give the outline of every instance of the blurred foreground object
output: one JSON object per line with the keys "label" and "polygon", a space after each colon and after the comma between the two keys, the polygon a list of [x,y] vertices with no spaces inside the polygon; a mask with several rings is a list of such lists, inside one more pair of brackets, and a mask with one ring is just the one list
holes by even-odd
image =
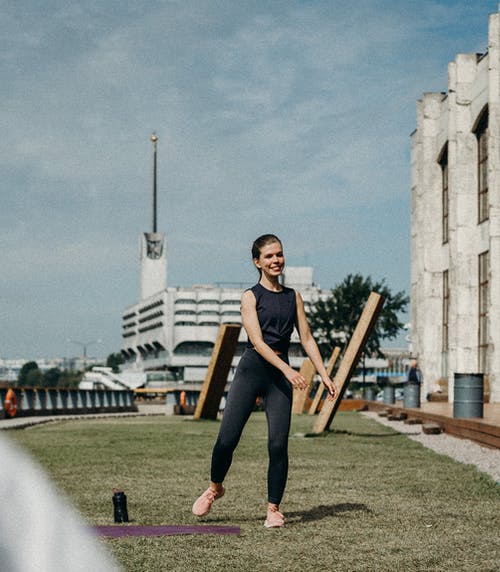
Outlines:
{"label": "blurred foreground object", "polygon": [[42,469],[33,462],[4,437],[0,435],[0,507],[0,565],[2,572],[68,572],[89,571],[108,572],[120,570],[103,548],[98,539],[91,533],[74,509],[67,504],[49,481]]}

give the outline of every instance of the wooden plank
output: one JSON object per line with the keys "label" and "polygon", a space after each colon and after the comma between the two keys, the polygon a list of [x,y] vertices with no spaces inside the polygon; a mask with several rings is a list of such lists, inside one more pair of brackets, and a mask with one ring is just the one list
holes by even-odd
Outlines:
{"label": "wooden plank", "polygon": [[301,375],[305,378],[308,387],[304,389],[300,389],[294,388],[293,393],[292,414],[302,414],[305,408],[305,404],[311,390],[313,379],[316,373],[316,369],[310,359],[306,358],[302,363],[300,370]]}
{"label": "wooden plank", "polygon": [[350,379],[353,373],[370,334],[382,309],[384,302],[383,298],[379,293],[371,292],[369,297],[347,347],[335,377],[334,382],[338,390],[338,394],[335,400],[326,400],[317,418],[313,428],[313,434],[320,434],[329,428],[335,414],[346,390]]}
{"label": "wooden plank", "polygon": [[233,324],[222,324],[220,327],[218,337],[214,347],[209,365],[194,414],[194,419],[216,419],[226,383],[231,364],[236,348],[241,328],[241,325]]}
{"label": "wooden plank", "polygon": [[[430,411],[413,409],[407,413],[411,416],[403,423],[412,424],[421,424],[431,422],[439,424],[444,433],[458,437],[469,439],[482,445],[495,448],[500,448],[500,426],[480,420],[474,419],[462,419],[451,417],[444,412],[438,413]],[[368,406],[370,411],[383,411],[384,405],[377,402],[370,402]],[[398,411],[404,411],[405,408],[394,406],[394,409]]]}
{"label": "wooden plank", "polygon": [[367,409],[366,402],[361,399],[354,399],[348,398],[350,399],[343,399],[340,403],[339,408],[338,406],[338,411],[363,411]]}
{"label": "wooden plank", "polygon": [[439,434],[443,431],[440,425],[435,423],[424,423],[422,426],[422,430],[424,434]]}
{"label": "wooden plank", "polygon": [[[309,411],[309,415],[315,415],[317,411],[323,395],[325,389],[325,385],[321,381],[315,396],[311,404]],[[340,354],[341,348],[336,346],[333,351],[327,366],[327,373],[329,377],[331,376],[336,362]]]}
{"label": "wooden plank", "polygon": [[464,427],[461,427],[454,424],[444,422],[442,426],[445,433],[456,437],[469,439],[477,443],[493,448],[500,449],[500,438],[499,438],[492,434],[478,431]]}
{"label": "wooden plank", "polygon": [[402,411],[396,411],[387,416],[387,419],[393,421],[404,421],[406,420],[408,416],[406,412]]}
{"label": "wooden plank", "polygon": [[405,425],[406,424],[411,425],[422,424],[422,419],[412,418],[414,417],[410,417],[404,420]]}

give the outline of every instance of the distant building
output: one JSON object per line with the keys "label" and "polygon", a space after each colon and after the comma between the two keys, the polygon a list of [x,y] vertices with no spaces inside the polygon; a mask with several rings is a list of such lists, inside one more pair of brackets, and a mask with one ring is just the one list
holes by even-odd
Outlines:
{"label": "distant building", "polygon": [[99,359],[88,357],[84,360],[81,357],[73,357],[71,358],[49,358],[27,359],[6,359],[0,358],[0,382],[16,382],[20,372],[24,364],[30,361],[35,361],[39,369],[44,373],[53,368],[57,368],[63,371],[76,371],[84,369],[84,361],[86,367],[99,363]]}
{"label": "distant building", "polygon": [[500,256],[500,15],[496,13],[489,16],[488,51],[483,54],[458,54],[448,68],[448,91],[444,93],[426,93],[417,105],[417,127],[412,136],[411,163],[412,181],[411,198],[411,327],[412,349],[424,374],[425,391],[432,391],[439,380],[447,380],[449,392],[452,401],[454,373],[484,373],[489,384],[491,401],[500,401]]}

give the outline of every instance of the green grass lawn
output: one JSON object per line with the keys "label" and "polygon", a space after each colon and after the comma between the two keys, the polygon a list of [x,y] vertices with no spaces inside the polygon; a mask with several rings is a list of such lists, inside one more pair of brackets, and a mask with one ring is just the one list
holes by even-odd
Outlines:
{"label": "green grass lawn", "polygon": [[313,418],[304,415],[294,418],[290,443],[290,469],[288,485],[281,507],[288,520],[284,529],[265,530],[267,453],[265,416],[256,412],[249,421],[226,482],[226,496],[215,503],[211,513],[200,521],[190,513],[193,501],[207,486],[212,447],[219,423],[164,416],[61,422],[9,433],[9,437],[31,452],[92,525],[113,524],[112,487],[121,487],[127,493],[129,517],[134,525],[161,525],[202,523],[241,527],[241,536],[198,535],[103,540],[126,570],[139,572],[176,571],[335,571],[498,571],[500,567],[500,486],[471,466],[460,464],[433,452],[383,426],[354,413],[338,413],[329,433],[319,437],[303,437],[312,428]]}

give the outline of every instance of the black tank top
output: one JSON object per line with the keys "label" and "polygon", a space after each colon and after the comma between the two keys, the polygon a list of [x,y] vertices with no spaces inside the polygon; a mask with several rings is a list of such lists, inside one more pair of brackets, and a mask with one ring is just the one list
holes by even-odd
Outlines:
{"label": "black tank top", "polygon": [[[264,341],[274,350],[287,354],[289,348],[291,336],[296,323],[296,295],[293,289],[284,286],[280,292],[270,291],[258,283],[250,289],[253,293],[256,299],[256,310]],[[253,347],[249,339],[247,347]]]}

